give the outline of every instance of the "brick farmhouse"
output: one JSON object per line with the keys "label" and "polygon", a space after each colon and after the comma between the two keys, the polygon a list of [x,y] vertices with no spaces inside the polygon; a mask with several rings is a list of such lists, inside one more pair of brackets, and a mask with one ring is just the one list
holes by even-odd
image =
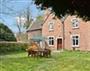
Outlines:
{"label": "brick farmhouse", "polygon": [[46,18],[47,18],[48,15],[48,18],[45,22],[42,27],[42,36],[49,38],[46,40],[48,43],[51,49],[58,50],[62,49],[62,48],[70,50],[77,49],[75,50],[90,51],[90,21],[85,22],[85,21],[82,20],[82,19],[75,16],[67,16],[67,17],[64,22],[64,38],[63,35],[63,25],[61,20],[54,16],[54,14],[50,14],[50,12],[46,11],[48,12],[45,12],[44,20]]}

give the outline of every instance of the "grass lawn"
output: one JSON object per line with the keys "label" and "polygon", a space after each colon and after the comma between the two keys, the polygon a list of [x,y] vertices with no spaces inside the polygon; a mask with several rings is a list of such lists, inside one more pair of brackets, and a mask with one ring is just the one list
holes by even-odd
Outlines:
{"label": "grass lawn", "polygon": [[90,71],[90,52],[86,53],[88,52],[83,52],[75,51],[77,52],[73,51],[74,52],[70,51],[65,51],[61,53],[56,53],[51,56],[53,57],[47,58],[35,58],[27,57],[27,53],[23,52],[19,53],[15,53],[6,55],[0,55],[0,71]]}

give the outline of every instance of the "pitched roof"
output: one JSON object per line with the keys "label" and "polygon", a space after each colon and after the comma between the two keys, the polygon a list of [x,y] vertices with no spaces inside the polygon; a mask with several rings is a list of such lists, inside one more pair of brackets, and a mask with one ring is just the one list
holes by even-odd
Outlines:
{"label": "pitched roof", "polygon": [[43,20],[39,20],[41,21],[38,20],[34,22],[33,22],[28,29],[27,32],[30,31],[37,30],[38,29],[42,29]]}

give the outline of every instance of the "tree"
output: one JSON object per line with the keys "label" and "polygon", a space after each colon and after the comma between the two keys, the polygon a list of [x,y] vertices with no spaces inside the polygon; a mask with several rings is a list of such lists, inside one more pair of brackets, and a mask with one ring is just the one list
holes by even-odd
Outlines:
{"label": "tree", "polygon": [[27,30],[32,22],[33,21],[30,9],[29,5],[26,10],[26,12],[24,12],[24,17],[26,18],[26,22],[24,24],[25,29]]}
{"label": "tree", "polygon": [[77,16],[82,18],[82,19],[86,21],[89,20],[90,20],[90,0],[81,0],[83,1],[79,0],[34,0],[34,2],[36,5],[42,9],[44,9],[51,8],[54,13],[55,11],[56,17],[57,15],[60,19],[62,14],[63,16],[67,14],[73,15],[77,15]]}
{"label": "tree", "polygon": [[0,23],[0,41],[16,41],[16,39],[13,33],[7,26],[2,23]]}
{"label": "tree", "polygon": [[19,28],[19,33],[26,32],[26,31],[32,22],[33,20],[31,15],[31,11],[29,7],[29,5],[27,8],[16,17],[17,23],[17,25],[16,23],[18,30]]}
{"label": "tree", "polygon": [[19,31],[19,33],[17,35],[19,41],[23,41],[23,37],[27,38],[27,33],[26,32],[29,27],[31,24],[33,20],[32,17],[30,7],[28,6],[27,8],[18,15],[18,17],[16,17],[17,21],[17,24],[16,24]]}

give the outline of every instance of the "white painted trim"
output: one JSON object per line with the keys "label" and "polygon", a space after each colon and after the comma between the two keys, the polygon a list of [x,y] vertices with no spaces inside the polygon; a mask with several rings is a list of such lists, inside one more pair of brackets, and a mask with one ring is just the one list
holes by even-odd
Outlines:
{"label": "white painted trim", "polygon": [[[55,44],[55,37],[53,36],[48,36],[48,45],[50,46],[54,46]],[[54,39],[54,45],[49,45],[49,37],[53,37]]]}
{"label": "white painted trim", "polygon": [[53,29],[49,29],[51,28],[49,27],[51,22],[53,24],[53,27],[55,22],[56,21],[52,20],[48,22],[48,29],[49,31],[53,31],[54,30],[54,26]]}
{"label": "white painted trim", "polygon": [[[73,29],[78,29],[80,27],[80,23],[79,19],[74,17],[74,18],[71,19],[71,24]],[[78,24],[79,23],[77,27],[74,27],[73,24],[72,24],[74,19],[78,20]]]}
{"label": "white painted trim", "polygon": [[[62,39],[62,49],[63,47],[63,37],[57,37],[56,39],[56,43],[57,41],[57,39]],[[56,49],[57,47],[57,43],[56,44]],[[65,43],[64,42],[64,44],[65,44]]]}
{"label": "white painted trim", "polygon": [[63,41],[63,37],[57,37],[56,40],[58,39],[62,39]]}
{"label": "white painted trim", "polygon": [[[72,34],[70,40],[71,38],[71,43],[72,47],[80,47],[80,34]],[[79,41],[78,39],[78,45],[73,45],[72,38],[72,36],[78,36],[79,38],[78,37]]]}

